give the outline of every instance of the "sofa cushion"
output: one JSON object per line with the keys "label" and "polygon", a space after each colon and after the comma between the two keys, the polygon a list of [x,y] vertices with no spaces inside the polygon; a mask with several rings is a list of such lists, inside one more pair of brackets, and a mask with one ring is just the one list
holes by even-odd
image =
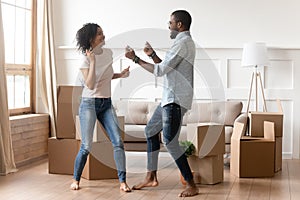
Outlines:
{"label": "sofa cushion", "polygon": [[148,121],[151,117],[156,107],[160,103],[154,102],[153,102],[133,101],[114,101],[113,104],[115,108],[116,112],[118,116],[124,116],[125,118],[125,124],[127,124],[146,125]]}
{"label": "sofa cushion", "polygon": [[137,142],[141,141],[144,142],[146,141],[144,132],[145,126],[146,125],[133,125],[129,124],[125,126],[125,131],[124,142]]}
{"label": "sofa cushion", "polygon": [[188,123],[197,123],[202,122],[200,123],[206,122],[204,123],[210,122],[221,123],[219,124],[229,125],[233,126],[235,120],[241,112],[242,110],[242,103],[240,102],[236,102],[227,101],[223,102],[206,102],[208,103],[200,102],[195,102],[192,104],[192,108],[186,114],[183,119],[183,125],[186,125]]}

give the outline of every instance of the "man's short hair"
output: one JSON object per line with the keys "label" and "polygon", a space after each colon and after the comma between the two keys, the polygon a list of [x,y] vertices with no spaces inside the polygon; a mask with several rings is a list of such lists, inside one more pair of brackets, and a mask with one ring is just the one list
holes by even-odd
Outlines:
{"label": "man's short hair", "polygon": [[192,20],[191,15],[185,10],[178,10],[174,11],[171,15],[173,15],[176,21],[180,21],[182,23],[186,30],[189,30],[190,28],[190,27]]}

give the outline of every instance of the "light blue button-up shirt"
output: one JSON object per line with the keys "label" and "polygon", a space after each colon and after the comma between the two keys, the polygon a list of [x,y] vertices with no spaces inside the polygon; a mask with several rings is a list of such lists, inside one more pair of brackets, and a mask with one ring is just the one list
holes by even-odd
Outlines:
{"label": "light blue button-up shirt", "polygon": [[184,32],[180,32],[176,37],[174,43],[170,49],[166,54],[165,59],[160,63],[154,65],[154,72],[153,72],[155,76],[163,76],[164,82],[162,99],[161,106],[166,105],[170,103],[175,103],[187,109],[191,108],[193,97],[193,71],[195,56],[195,45],[192,39],[189,30]]}

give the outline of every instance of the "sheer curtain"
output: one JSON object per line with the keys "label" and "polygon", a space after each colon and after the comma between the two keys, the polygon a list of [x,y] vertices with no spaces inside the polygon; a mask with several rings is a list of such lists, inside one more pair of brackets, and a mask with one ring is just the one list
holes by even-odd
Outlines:
{"label": "sheer curtain", "polygon": [[9,173],[17,171],[16,166],[14,160],[14,158],[12,146],[11,134],[9,116],[8,110],[7,93],[6,78],[4,66],[5,62],[4,41],[3,29],[2,18],[2,13],[1,2],[0,4],[0,86],[1,84],[0,91],[0,175],[5,175]]}
{"label": "sheer curtain", "polygon": [[38,39],[38,72],[39,74],[37,78],[38,82],[39,91],[44,105],[48,112],[50,116],[51,136],[56,136],[56,123],[57,115],[56,117],[57,109],[57,99],[56,76],[55,57],[53,32],[52,23],[52,0],[43,0],[41,1],[37,1],[37,16],[38,14],[37,21],[38,35],[40,36]]}

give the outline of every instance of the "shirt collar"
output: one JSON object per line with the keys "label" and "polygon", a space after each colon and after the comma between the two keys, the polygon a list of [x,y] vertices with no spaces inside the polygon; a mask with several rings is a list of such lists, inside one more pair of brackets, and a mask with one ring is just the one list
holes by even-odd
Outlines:
{"label": "shirt collar", "polygon": [[191,31],[182,31],[184,32],[179,32],[175,39],[175,40],[179,40],[184,37],[187,36],[191,37],[190,32]]}

